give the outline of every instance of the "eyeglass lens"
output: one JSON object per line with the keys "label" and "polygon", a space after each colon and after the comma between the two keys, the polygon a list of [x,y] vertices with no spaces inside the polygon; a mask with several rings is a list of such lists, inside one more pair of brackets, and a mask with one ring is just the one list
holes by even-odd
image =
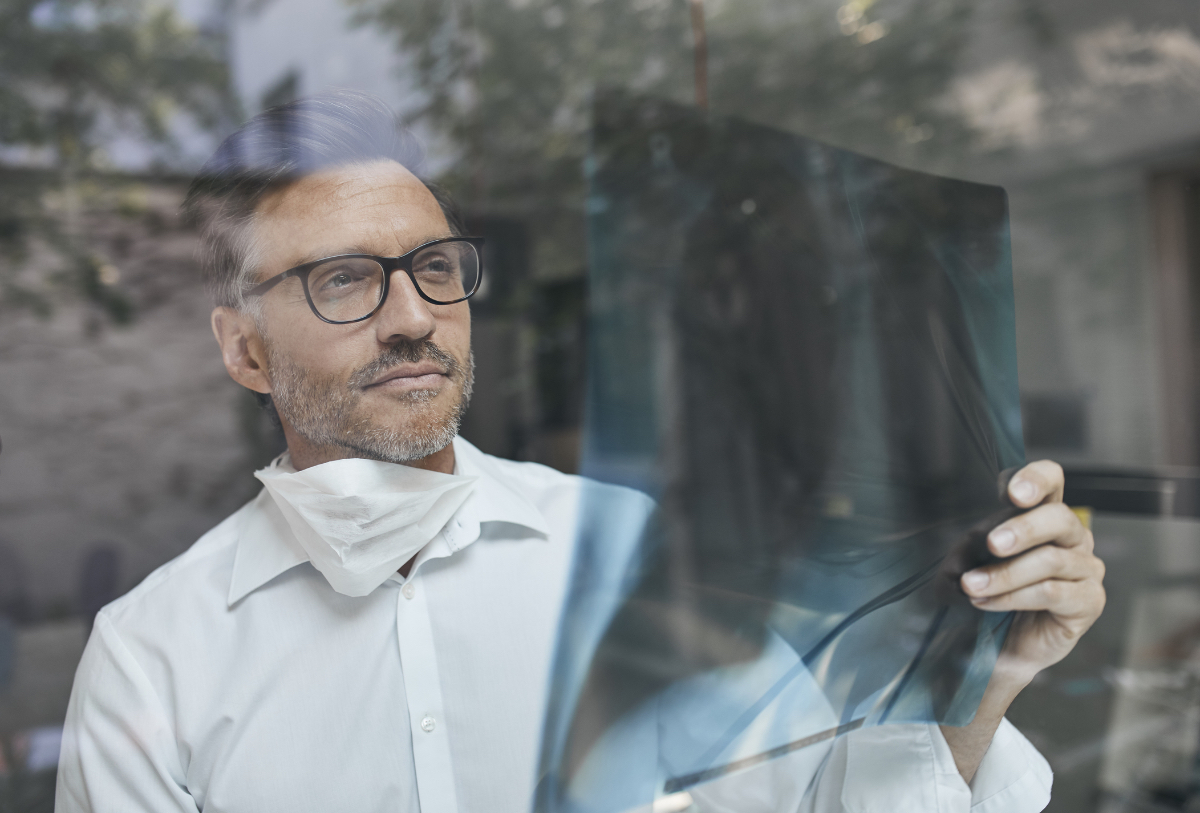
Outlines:
{"label": "eyeglass lens", "polygon": [[[323,318],[337,322],[357,320],[371,313],[379,304],[383,295],[385,271],[377,261],[366,258],[336,258],[313,268],[309,273],[308,286],[314,307]],[[481,264],[475,246],[469,243],[452,241],[433,245],[417,253],[412,260],[412,275],[419,290],[430,299],[439,303],[448,303],[463,299],[476,288]]]}

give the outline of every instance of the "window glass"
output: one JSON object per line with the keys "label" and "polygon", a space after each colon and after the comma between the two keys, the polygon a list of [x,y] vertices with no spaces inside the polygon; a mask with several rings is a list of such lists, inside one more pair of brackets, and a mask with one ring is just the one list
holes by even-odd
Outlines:
{"label": "window glass", "polygon": [[[891,721],[962,722],[968,719],[1011,621],[970,608],[953,579],[983,558],[983,534],[1012,511],[1001,489],[1023,462],[1052,458],[1065,469],[1065,495],[1107,565],[1107,609],[1071,653],[1021,692],[1006,715],[1055,770],[1049,811],[1188,810],[1199,804],[1200,700],[1195,681],[1200,619],[1200,10],[1188,4],[995,0],[22,0],[0,11],[0,812],[51,809],[71,683],[98,613],[260,493],[253,474],[286,450],[283,430],[259,397],[231,380],[213,337],[198,226],[179,209],[194,175],[227,135],[262,110],[340,88],[378,96],[413,135],[412,169],[458,205],[462,235],[481,237],[483,274],[470,305],[475,388],[460,433],[485,453],[585,476],[575,563],[555,630],[537,803],[548,811],[583,792],[608,811],[659,801],[657,810],[705,809],[699,787],[741,759],[792,755],[811,737]],[[829,709],[808,717],[790,671],[797,663]],[[638,752],[637,710],[656,703],[656,743]],[[292,279],[279,288],[307,319],[302,286]],[[656,502],[612,505],[615,485]],[[627,661],[632,646],[660,660]],[[348,244],[300,262],[364,248]]]}

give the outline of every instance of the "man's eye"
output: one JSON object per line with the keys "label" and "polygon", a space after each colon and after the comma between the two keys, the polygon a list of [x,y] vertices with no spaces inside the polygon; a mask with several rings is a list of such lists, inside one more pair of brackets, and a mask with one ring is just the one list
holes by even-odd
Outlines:
{"label": "man's eye", "polygon": [[339,269],[322,275],[318,287],[324,291],[335,291],[361,283],[365,275],[353,269]]}
{"label": "man's eye", "polygon": [[452,273],[454,269],[452,264],[446,258],[430,258],[423,262],[415,271],[420,274],[442,275]]}

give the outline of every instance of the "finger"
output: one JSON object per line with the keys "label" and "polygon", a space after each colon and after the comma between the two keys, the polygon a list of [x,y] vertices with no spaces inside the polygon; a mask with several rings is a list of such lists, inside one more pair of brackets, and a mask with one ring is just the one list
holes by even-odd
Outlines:
{"label": "finger", "polygon": [[989,611],[1026,611],[1033,612],[1048,611],[1062,621],[1081,620],[1089,622],[1095,619],[1103,608],[1105,600],[1105,591],[1099,583],[1090,579],[1076,581],[1052,580],[1043,581],[999,596],[971,598],[972,604],[981,609]]}
{"label": "finger", "polygon": [[964,590],[970,597],[987,597],[1000,595],[1051,579],[1072,581],[1084,579],[1102,580],[1104,573],[1104,564],[1081,546],[1065,548],[1054,545],[1043,545],[1021,555],[993,565],[972,570],[962,576],[961,583]]}
{"label": "finger", "polygon": [[1062,547],[1072,547],[1081,546],[1090,553],[1093,548],[1092,534],[1083,526],[1076,514],[1062,502],[1045,504],[1008,520],[991,531],[988,536],[988,547],[997,556],[1008,557],[1050,542]]}
{"label": "finger", "polygon": [[1042,460],[1028,464],[1017,472],[1010,480],[1008,486],[1008,494],[1013,503],[1020,507],[1030,507],[1046,502],[1062,502],[1065,481],[1062,468],[1058,463],[1048,460]]}

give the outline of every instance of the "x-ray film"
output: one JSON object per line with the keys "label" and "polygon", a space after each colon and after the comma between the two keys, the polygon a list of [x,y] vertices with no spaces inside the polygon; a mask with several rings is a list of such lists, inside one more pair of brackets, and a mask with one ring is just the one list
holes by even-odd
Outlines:
{"label": "x-ray film", "polygon": [[1011,618],[974,609],[957,586],[961,572],[989,561],[984,534],[1014,512],[1004,495],[1008,475],[1023,463],[1006,199],[1003,189],[910,171],[782,131],[656,101],[603,93],[595,103],[587,205],[590,275],[588,400],[582,470],[594,483],[585,486],[577,551],[554,665],[536,809],[606,813],[646,807],[659,797],[721,781],[783,755],[796,755],[858,727],[907,722],[969,723],[975,713]]}

